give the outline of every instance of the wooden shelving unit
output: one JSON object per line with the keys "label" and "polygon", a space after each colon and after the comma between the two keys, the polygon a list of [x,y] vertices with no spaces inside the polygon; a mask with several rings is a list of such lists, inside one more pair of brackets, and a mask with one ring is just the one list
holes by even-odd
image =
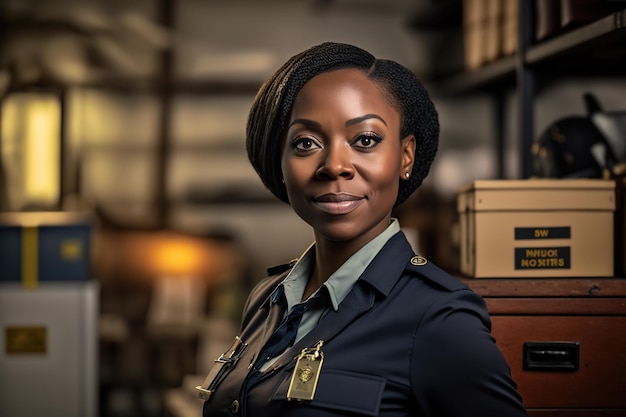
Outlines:
{"label": "wooden shelving unit", "polygon": [[[537,90],[555,79],[574,76],[578,77],[599,76],[622,77],[626,76],[626,10],[616,11],[596,21],[568,31],[538,43],[533,43],[533,36],[534,2],[521,0],[519,23],[520,30],[518,51],[516,55],[505,57],[485,65],[481,68],[433,80],[432,85],[435,93],[451,96],[481,92],[490,94],[495,102],[498,143],[499,160],[503,159],[504,127],[502,120],[503,116],[504,94],[514,88],[518,94],[520,129],[520,152],[522,156],[522,178],[531,176],[532,168],[530,151],[533,141],[533,101]],[[498,176],[503,177],[503,169],[501,161]]]}
{"label": "wooden shelving unit", "polygon": [[[585,61],[602,65],[606,71],[612,73],[616,65],[622,69],[626,67],[626,62],[615,59],[626,56],[626,9],[611,14],[599,20],[576,29],[564,33],[556,37],[532,46],[526,51],[525,62],[529,65],[538,65],[544,63],[552,63],[566,57],[569,63],[578,65],[571,65],[572,72],[576,74],[585,74],[590,70]],[[611,64],[607,69],[605,64]],[[580,58],[589,58],[584,60]]]}
{"label": "wooden shelving unit", "polygon": [[[523,63],[537,72],[555,76],[555,67],[559,69],[558,76],[596,76],[600,75],[619,76],[626,76],[626,9],[611,14],[597,21],[564,33],[528,47],[524,54]],[[475,70],[467,71],[443,78],[434,77],[433,86],[441,94],[456,95],[485,91],[490,92],[505,85],[511,88],[516,86],[516,74],[519,58],[515,55],[502,58]]]}

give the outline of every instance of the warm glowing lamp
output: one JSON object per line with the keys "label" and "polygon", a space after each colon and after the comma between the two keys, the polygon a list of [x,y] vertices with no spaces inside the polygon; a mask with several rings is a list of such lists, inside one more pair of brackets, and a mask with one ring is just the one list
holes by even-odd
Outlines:
{"label": "warm glowing lamp", "polygon": [[206,269],[205,263],[207,254],[205,249],[199,240],[195,240],[188,237],[172,235],[164,235],[159,239],[155,239],[152,249],[151,258],[152,267],[155,269],[156,275],[179,276],[196,276],[203,273],[203,269]]}
{"label": "warm glowing lamp", "polygon": [[59,96],[51,93],[39,93],[26,92],[9,94],[2,102],[1,137],[1,155],[7,176],[9,205],[12,210],[23,210],[31,208],[42,209],[55,209],[58,205],[60,194],[61,134],[61,105]]}

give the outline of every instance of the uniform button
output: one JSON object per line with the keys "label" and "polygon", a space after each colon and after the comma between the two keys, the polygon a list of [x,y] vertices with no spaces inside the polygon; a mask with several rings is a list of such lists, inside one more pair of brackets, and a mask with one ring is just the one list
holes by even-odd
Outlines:
{"label": "uniform button", "polygon": [[239,410],[239,402],[238,400],[234,400],[231,405],[231,413],[233,414],[237,414]]}
{"label": "uniform button", "polygon": [[427,259],[421,256],[413,256],[410,261],[411,264],[417,266],[421,266],[427,264]]}

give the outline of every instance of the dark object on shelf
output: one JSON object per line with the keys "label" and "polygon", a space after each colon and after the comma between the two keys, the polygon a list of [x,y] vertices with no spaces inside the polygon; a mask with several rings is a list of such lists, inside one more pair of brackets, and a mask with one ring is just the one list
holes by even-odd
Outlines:
{"label": "dark object on shelf", "polygon": [[590,119],[603,136],[607,149],[607,153],[611,158],[606,165],[614,173],[618,165],[626,164],[626,111],[603,111],[596,98],[588,92],[584,97],[586,101]]}
{"label": "dark object on shelf", "polygon": [[601,178],[603,168],[593,156],[592,148],[598,144],[603,144],[603,139],[601,134],[588,117],[572,116],[558,120],[549,126],[533,145],[532,149],[533,161],[533,175],[542,178]]}
{"label": "dark object on shelf", "polygon": [[535,142],[532,148],[533,164],[533,176],[545,178],[601,178],[605,169],[612,173],[619,164],[626,164],[626,112],[604,112],[595,97],[590,92],[583,95],[587,110],[587,116],[572,116],[560,119],[550,125],[547,129]]}
{"label": "dark object on shelf", "polygon": [[548,38],[558,33],[560,29],[560,0],[535,0],[535,40],[537,41]]}
{"label": "dark object on shelf", "polygon": [[567,29],[571,27],[576,27],[599,19],[609,13],[603,9],[603,5],[604,1],[600,0],[561,0],[560,22],[563,29]]}

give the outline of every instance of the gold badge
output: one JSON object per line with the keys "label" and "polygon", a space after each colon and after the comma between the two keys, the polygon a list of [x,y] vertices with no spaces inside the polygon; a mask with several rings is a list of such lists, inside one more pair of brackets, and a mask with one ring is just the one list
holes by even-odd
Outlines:
{"label": "gold badge", "polygon": [[299,380],[303,383],[307,383],[311,378],[314,374],[314,372],[313,368],[307,365],[299,369],[299,377],[298,375]]}
{"label": "gold badge", "polygon": [[313,400],[315,393],[324,356],[321,347],[324,342],[320,340],[313,348],[307,348],[303,349],[298,357],[290,383],[287,395],[287,400],[308,401]]}

